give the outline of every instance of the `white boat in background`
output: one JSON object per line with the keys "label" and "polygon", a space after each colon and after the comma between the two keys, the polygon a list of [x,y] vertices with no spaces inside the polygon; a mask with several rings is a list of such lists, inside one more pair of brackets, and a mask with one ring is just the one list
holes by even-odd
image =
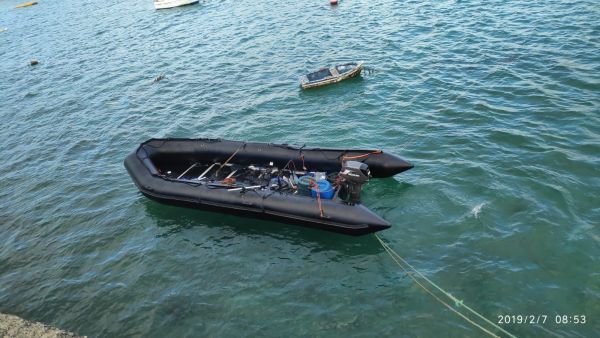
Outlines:
{"label": "white boat in background", "polygon": [[199,2],[199,0],[154,0],[154,5],[155,9],[163,9],[170,8],[187,5],[194,4]]}

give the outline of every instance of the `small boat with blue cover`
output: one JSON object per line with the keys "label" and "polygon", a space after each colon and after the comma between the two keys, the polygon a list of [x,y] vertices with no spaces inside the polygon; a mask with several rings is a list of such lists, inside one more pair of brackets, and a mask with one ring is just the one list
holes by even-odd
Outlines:
{"label": "small boat with blue cover", "polygon": [[334,83],[360,75],[363,69],[363,61],[358,62],[353,62],[341,64],[330,68],[323,68],[315,72],[304,75],[300,77],[300,82],[303,89],[318,87]]}
{"label": "small boat with blue cover", "polygon": [[125,159],[125,167],[139,190],[146,196],[161,203],[289,223],[352,235],[360,235],[387,229],[391,224],[363,205],[360,198],[362,186],[371,178],[389,177],[412,168],[412,164],[399,157],[380,150],[337,149],[300,147],[283,144],[231,141],[216,139],[152,139],[143,143]]}

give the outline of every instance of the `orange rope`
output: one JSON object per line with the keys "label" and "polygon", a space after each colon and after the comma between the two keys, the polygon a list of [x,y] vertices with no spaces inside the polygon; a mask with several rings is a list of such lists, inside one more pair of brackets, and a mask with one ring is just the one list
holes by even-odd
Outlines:
{"label": "orange rope", "polygon": [[367,157],[372,154],[379,154],[384,152],[381,150],[376,150],[371,152],[359,155],[353,156],[344,156],[342,157],[342,161],[353,159],[364,158],[362,157]]}
{"label": "orange rope", "polygon": [[311,179],[310,182],[311,187],[313,187],[316,189],[317,195],[317,200],[320,213],[320,217],[323,218],[324,216],[324,211],[321,202],[320,194],[320,190],[318,185],[315,181]]}
{"label": "orange rope", "polygon": [[230,178],[226,178],[221,181],[222,184],[232,185],[236,183],[236,178],[232,177],[228,177]]}

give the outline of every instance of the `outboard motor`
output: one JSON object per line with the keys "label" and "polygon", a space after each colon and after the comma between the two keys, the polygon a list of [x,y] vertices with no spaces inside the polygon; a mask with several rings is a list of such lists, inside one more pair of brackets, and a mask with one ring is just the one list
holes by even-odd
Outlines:
{"label": "outboard motor", "polygon": [[362,185],[367,182],[371,176],[368,165],[364,163],[356,161],[348,161],[343,164],[342,169],[339,174],[341,178],[341,185],[338,196],[344,201],[349,204],[352,205],[360,203],[360,197]]}

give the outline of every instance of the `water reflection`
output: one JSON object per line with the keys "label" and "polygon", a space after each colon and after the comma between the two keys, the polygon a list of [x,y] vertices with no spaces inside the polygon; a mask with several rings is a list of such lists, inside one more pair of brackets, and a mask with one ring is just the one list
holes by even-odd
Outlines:
{"label": "water reflection", "polygon": [[358,95],[363,95],[365,92],[364,82],[365,80],[361,75],[341,81],[340,83],[336,83],[316,88],[303,90],[299,85],[300,97],[306,98],[333,97],[342,97],[351,93]]}
{"label": "water reflection", "polygon": [[159,229],[157,237],[167,238],[173,236],[188,236],[182,231],[196,227],[219,231],[215,238],[238,236],[260,240],[271,240],[284,241],[289,244],[308,248],[313,252],[334,250],[339,254],[354,256],[361,255],[377,254],[383,251],[376,239],[371,235],[355,237],[304,227],[262,220],[241,217],[206,211],[163,205],[154,201],[144,198],[141,202],[145,209],[148,216],[152,217]]}

